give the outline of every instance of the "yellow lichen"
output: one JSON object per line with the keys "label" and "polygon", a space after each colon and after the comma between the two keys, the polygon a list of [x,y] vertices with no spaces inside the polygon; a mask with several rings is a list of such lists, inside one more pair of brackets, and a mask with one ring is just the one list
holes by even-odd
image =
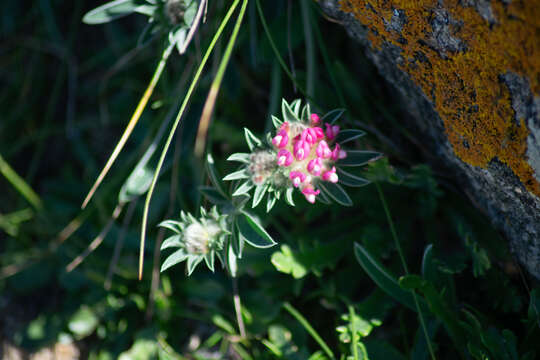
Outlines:
{"label": "yellow lichen", "polygon": [[[443,7],[454,21],[448,25],[451,35],[465,44],[466,51],[445,51],[442,57],[440,52],[429,46],[432,29],[430,22],[438,5],[438,0],[340,0],[341,9],[352,14],[370,30],[368,38],[374,48],[379,49],[385,41],[400,48],[404,61],[399,65],[423,91],[432,102],[444,123],[447,135],[456,155],[468,164],[485,168],[492,159],[497,158],[510,167],[530,192],[540,196],[540,185],[534,176],[534,171],[529,164],[526,155],[528,130],[523,118],[517,123],[514,118],[515,113],[511,105],[511,95],[506,85],[500,80],[500,76],[510,71],[528,79],[533,94],[540,94],[540,2],[535,0],[514,0],[508,4],[497,1],[490,1],[495,21],[492,25],[482,17],[474,7],[463,6],[461,0],[444,0]],[[403,10],[407,19],[398,33],[389,26],[395,10]],[[424,61],[418,61],[420,55]]]}

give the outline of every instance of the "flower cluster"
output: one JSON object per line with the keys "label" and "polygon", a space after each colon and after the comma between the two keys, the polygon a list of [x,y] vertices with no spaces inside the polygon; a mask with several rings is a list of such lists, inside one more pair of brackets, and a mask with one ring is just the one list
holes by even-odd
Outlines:
{"label": "flower cluster", "polygon": [[339,181],[334,164],[337,160],[346,158],[347,154],[335,141],[340,129],[338,125],[324,124],[326,130],[319,126],[322,122],[319,116],[314,113],[310,115],[310,124],[298,122],[291,123],[287,121],[283,122],[271,142],[277,151],[276,160],[277,165],[285,169],[286,175],[291,181],[293,186],[300,189],[308,202],[315,203],[316,196],[320,194],[320,190],[315,190],[315,186],[319,180],[335,183]]}
{"label": "flower cluster", "polygon": [[378,152],[362,150],[345,150],[341,145],[365,135],[363,131],[355,129],[340,130],[340,126],[333,123],[344,113],[339,109],[333,110],[322,116],[311,112],[309,104],[302,107],[299,99],[289,104],[283,99],[282,106],[282,119],[272,115],[275,132],[267,135],[266,144],[245,128],[245,135],[251,153],[237,153],[230,156],[228,160],[241,162],[245,164],[241,169],[228,175],[223,179],[228,181],[248,179],[244,183],[238,182],[232,196],[248,196],[251,189],[255,188],[252,206],[256,207],[267,193],[267,211],[269,211],[284,192],[286,202],[294,206],[292,195],[295,189],[299,190],[308,202],[313,203],[317,200],[328,204],[332,200],[343,205],[352,206],[352,201],[340,184],[351,186],[365,186],[369,181],[341,169],[342,166],[351,167],[362,166],[380,157]]}
{"label": "flower cluster", "polygon": [[230,233],[227,229],[226,215],[219,215],[216,206],[208,213],[201,207],[201,215],[198,219],[189,214],[182,212],[180,213],[181,221],[167,220],[162,222],[159,226],[172,230],[176,234],[166,239],[162,244],[161,250],[169,248],[179,248],[176,252],[172,253],[164,262],[161,269],[163,271],[172,266],[187,259],[188,274],[190,274],[203,259],[212,271],[214,270],[214,259],[216,254],[220,257],[220,253],[224,248],[225,240]]}

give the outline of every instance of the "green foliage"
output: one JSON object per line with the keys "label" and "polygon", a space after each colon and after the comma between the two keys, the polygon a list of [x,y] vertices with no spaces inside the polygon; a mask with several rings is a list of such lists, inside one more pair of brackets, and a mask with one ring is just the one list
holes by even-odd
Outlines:
{"label": "green foliage", "polygon": [[[164,0],[116,1],[107,4],[53,0],[26,2],[6,1],[0,28],[6,39],[1,57],[6,81],[0,97],[9,105],[0,124],[0,172],[0,320],[0,341],[33,352],[56,343],[77,345],[89,359],[285,359],[290,360],[355,359],[429,359],[431,347],[436,359],[533,360],[540,354],[540,299],[538,287],[521,270],[497,232],[461,193],[450,175],[423,163],[415,146],[424,140],[401,126],[402,111],[367,60],[355,55],[343,30],[322,18],[314,1],[241,2],[248,6],[213,110],[206,139],[206,161],[193,153],[199,120],[232,30],[228,19],[238,20],[238,2],[181,1],[179,17],[168,17]],[[321,114],[321,121],[341,126],[336,140],[350,152],[337,169],[340,187],[323,183],[319,204],[308,204],[290,187],[280,192],[247,181],[245,169],[257,149],[273,150],[267,135],[287,121],[309,122],[312,113]],[[79,205],[121,135],[158,62],[158,69],[148,105],[98,192],[82,213]],[[141,199],[151,188],[156,187],[148,211],[148,241],[139,249],[140,225],[144,208]],[[210,230],[202,237],[207,247],[195,245],[185,232],[193,223]],[[205,4],[192,45],[186,43],[201,4]],[[383,190],[391,216],[392,228],[373,181]],[[142,281],[138,281],[138,250],[145,258]],[[65,266],[83,254],[83,262],[68,273]],[[166,134],[168,143],[161,164],[154,154],[164,149]],[[306,103],[280,101],[302,97]]]}

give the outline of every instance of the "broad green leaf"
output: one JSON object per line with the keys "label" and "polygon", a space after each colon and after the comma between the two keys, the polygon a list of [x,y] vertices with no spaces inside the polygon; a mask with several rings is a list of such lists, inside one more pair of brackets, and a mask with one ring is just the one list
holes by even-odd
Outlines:
{"label": "broad green leaf", "polygon": [[71,332],[76,335],[79,340],[89,335],[94,331],[98,324],[98,319],[94,312],[87,306],[83,305],[70,319],[68,323],[68,327]]}
{"label": "broad green leaf", "polygon": [[[355,255],[357,260],[372,280],[384,291],[395,300],[416,312],[417,310],[414,301],[412,293],[401,288],[396,280],[388,273],[386,269],[373,258],[361,244],[355,242],[354,249]],[[429,311],[424,300],[417,296],[422,313],[428,313]]]}
{"label": "broad green leaf", "polygon": [[373,151],[357,150],[347,150],[347,157],[343,159],[338,160],[337,164],[341,166],[361,166],[365,165],[370,162],[374,161],[380,158],[382,155],[381,153]]}
{"label": "broad green leaf", "polygon": [[119,201],[124,203],[129,202],[138,196],[144,194],[149,188],[152,181],[153,175],[153,171],[146,166],[136,167],[126,180],[121,189],[119,195]]}
{"label": "broad green leaf", "polygon": [[336,202],[344,206],[352,206],[353,202],[343,188],[339,185],[334,183],[328,182],[321,182],[317,185],[321,190],[323,192]]}
{"label": "broad green leaf", "polygon": [[160,272],[162,272],[175,265],[187,259],[188,255],[186,254],[184,249],[179,249],[167,257],[165,261],[163,263],[161,267]]}
{"label": "broad green leaf", "polygon": [[137,7],[145,4],[144,0],[116,0],[100,6],[92,10],[85,14],[83,18],[84,23],[93,25],[107,23],[114,20],[130,14],[136,11]]}
{"label": "broad green leaf", "polygon": [[282,110],[283,120],[290,123],[292,122],[296,122],[300,121],[284,98],[282,101]]}
{"label": "broad green leaf", "polygon": [[200,2],[200,0],[196,1],[195,0],[191,0],[190,2],[189,0],[189,4],[184,13],[184,21],[186,25],[187,25],[189,29],[192,25],[196,15]]}
{"label": "broad green leaf", "polygon": [[241,179],[245,179],[250,177],[249,174],[246,169],[242,169],[235,172],[229,174],[222,179],[225,181],[229,181]]}
{"label": "broad green leaf", "polygon": [[247,143],[250,150],[251,151],[252,151],[256,148],[261,146],[262,144],[261,140],[258,139],[249,129],[245,128],[244,127],[244,132],[246,140]]}
{"label": "broad green leaf", "polygon": [[236,161],[248,164],[249,162],[250,164],[250,155],[252,154],[246,153],[236,153],[234,154],[233,154],[227,158],[227,161]]}
{"label": "broad green leaf", "polygon": [[341,109],[337,108],[339,109],[335,109],[325,114],[321,119],[321,123],[327,122],[328,123],[332,124],[342,116],[342,115],[345,111],[345,109]]}
{"label": "broad green leaf", "polygon": [[272,254],[271,261],[275,268],[279,271],[287,274],[291,274],[295,279],[299,279],[303,277],[307,274],[308,270],[306,266],[302,262],[298,261],[297,257],[293,253],[288,245],[282,245],[279,251]]}
{"label": "broad green leaf", "polygon": [[242,214],[238,215],[237,222],[238,229],[242,238],[251,245],[257,248],[266,248],[274,246],[276,243],[272,238],[261,225],[246,212],[242,212]]}
{"label": "broad green leaf", "polygon": [[372,182],[368,180],[352,174],[338,167],[337,170],[338,175],[339,179],[339,183],[340,183],[347,186],[354,187],[361,187],[367,185]]}
{"label": "broad green leaf", "polygon": [[182,245],[181,238],[182,238],[181,235],[174,235],[164,240],[162,244],[161,245],[160,250],[162,250],[173,247],[179,247]]}
{"label": "broad green leaf", "polygon": [[340,144],[340,145],[351,141],[359,138],[367,134],[364,131],[355,129],[344,129],[346,130],[341,130],[338,134],[336,138],[336,142]]}

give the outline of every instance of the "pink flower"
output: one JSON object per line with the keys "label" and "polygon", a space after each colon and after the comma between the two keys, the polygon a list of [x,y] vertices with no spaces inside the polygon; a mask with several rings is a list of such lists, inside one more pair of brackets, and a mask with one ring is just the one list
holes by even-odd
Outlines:
{"label": "pink flower", "polygon": [[316,149],[316,153],[318,157],[325,159],[330,158],[332,154],[332,152],[329,147],[326,141],[325,140],[321,140]]}
{"label": "pink flower", "polygon": [[284,149],[282,149],[278,152],[277,157],[277,164],[280,166],[290,166],[293,161],[293,157],[290,152]]}
{"label": "pink flower", "polygon": [[303,173],[299,171],[291,171],[289,175],[289,176],[293,183],[293,186],[297,187],[306,180],[306,175]]}
{"label": "pink flower", "polygon": [[319,123],[320,122],[320,118],[317,114],[313,113],[310,118],[311,118],[311,121],[312,125],[315,125]]}
{"label": "pink flower", "polygon": [[294,148],[294,155],[296,159],[300,161],[305,159],[309,154],[311,149],[310,145],[307,141],[300,139],[295,143]]}
{"label": "pink flower", "polygon": [[307,166],[307,170],[313,175],[315,176],[319,176],[321,174],[322,168],[322,162],[320,158],[317,158],[310,161],[309,162]]}
{"label": "pink flower", "polygon": [[280,130],[277,134],[272,140],[272,142],[276,147],[281,148],[287,146],[289,138],[288,135],[287,131],[283,130]]}
{"label": "pink flower", "polygon": [[327,138],[331,140],[335,138],[339,132],[340,128],[338,125],[331,125],[327,123],[325,123],[326,129],[326,134]]}
{"label": "pink flower", "polygon": [[340,159],[343,159],[347,157],[346,151],[345,151],[341,149],[339,144],[336,144],[336,145],[333,151],[332,152],[332,158],[335,162],[336,161]]}
{"label": "pink flower", "polygon": [[289,130],[289,123],[286,121],[282,123],[280,127],[279,131],[284,131],[288,132]]}
{"label": "pink flower", "polygon": [[315,135],[318,140],[323,139],[325,137],[323,129],[320,127],[315,127],[311,128]]}
{"label": "pink flower", "polygon": [[336,172],[336,168],[334,167],[331,168],[333,169],[324,172],[322,176],[322,179],[333,183],[337,183],[338,181],[338,176]]}
{"label": "pink flower", "polygon": [[302,193],[303,193],[307,201],[313,204],[314,202],[315,204],[316,197],[320,192],[320,190],[314,190],[312,186],[310,184],[302,189]]}

